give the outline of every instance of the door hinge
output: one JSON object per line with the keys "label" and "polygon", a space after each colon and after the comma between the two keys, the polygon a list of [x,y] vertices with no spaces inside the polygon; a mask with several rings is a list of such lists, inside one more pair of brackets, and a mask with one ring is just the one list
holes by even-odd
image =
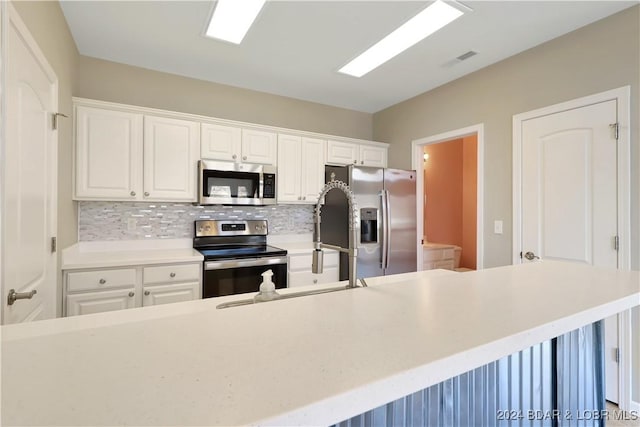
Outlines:
{"label": "door hinge", "polygon": [[66,118],[68,118],[68,116],[62,113],[52,113],[52,128],[53,130],[57,130],[58,128],[58,117],[60,116]]}
{"label": "door hinge", "polygon": [[52,237],[51,240],[51,252],[54,253],[56,252],[57,248],[57,239],[56,237]]}
{"label": "door hinge", "polygon": [[523,257],[523,255],[522,250],[519,254],[520,259],[524,258]]}
{"label": "door hinge", "polygon": [[619,251],[619,236],[615,235],[613,239],[614,239],[614,249],[617,251]]}
{"label": "door hinge", "polygon": [[615,141],[619,139],[619,123],[615,123],[608,125],[613,129]]}
{"label": "door hinge", "polygon": [[619,348],[615,348],[615,359],[616,363],[619,363],[620,361],[620,350]]}
{"label": "door hinge", "polygon": [[421,242],[422,245],[424,245],[424,239],[422,239]]}

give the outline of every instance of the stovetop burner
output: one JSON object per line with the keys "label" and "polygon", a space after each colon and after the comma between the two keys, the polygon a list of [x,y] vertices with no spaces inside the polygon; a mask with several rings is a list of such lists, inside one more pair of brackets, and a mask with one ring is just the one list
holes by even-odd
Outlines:
{"label": "stovetop burner", "polygon": [[203,254],[206,260],[253,258],[271,256],[282,256],[287,254],[286,250],[267,245],[266,240],[268,229],[266,220],[197,220],[194,224],[195,229],[193,247]]}

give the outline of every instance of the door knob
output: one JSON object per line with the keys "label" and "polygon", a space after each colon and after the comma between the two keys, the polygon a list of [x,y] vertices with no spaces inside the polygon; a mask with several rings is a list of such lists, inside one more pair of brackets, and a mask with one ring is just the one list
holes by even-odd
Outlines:
{"label": "door knob", "polygon": [[524,257],[528,260],[540,259],[540,257],[535,255],[533,252],[529,251],[524,254]]}
{"label": "door knob", "polygon": [[8,294],[7,301],[8,305],[13,305],[17,300],[24,299],[32,299],[35,294],[37,294],[37,290],[33,290],[29,292],[24,292],[20,293],[15,291],[15,289],[10,289],[10,290]]}

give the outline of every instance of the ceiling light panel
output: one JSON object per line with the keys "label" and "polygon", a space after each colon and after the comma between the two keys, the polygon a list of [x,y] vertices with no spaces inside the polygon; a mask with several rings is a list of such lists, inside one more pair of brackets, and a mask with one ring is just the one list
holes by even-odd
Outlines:
{"label": "ceiling light panel", "polygon": [[461,16],[463,12],[458,9],[447,4],[440,0],[438,0],[415,16],[340,69],[339,72],[356,77],[361,77],[445,26]]}
{"label": "ceiling light panel", "polygon": [[227,41],[236,44],[240,44],[262,8],[267,0],[218,0],[214,11],[205,34],[206,36]]}

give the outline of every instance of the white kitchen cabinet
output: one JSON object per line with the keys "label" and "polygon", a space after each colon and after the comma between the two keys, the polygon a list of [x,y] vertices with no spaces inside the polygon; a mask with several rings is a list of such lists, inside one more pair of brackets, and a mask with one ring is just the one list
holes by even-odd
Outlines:
{"label": "white kitchen cabinet", "polygon": [[201,127],[201,157],[204,159],[211,159],[236,162],[240,160],[242,153],[242,132],[241,128],[237,127],[203,123]]}
{"label": "white kitchen cabinet", "polygon": [[387,153],[388,149],[385,147],[374,146],[361,144],[359,147],[359,164],[363,166],[379,167],[383,168],[387,166]]}
{"label": "white kitchen cabinet", "polygon": [[66,316],[71,316],[111,311],[121,310],[136,307],[135,292],[133,287],[129,288],[96,292],[85,292],[76,294],[68,295],[66,299]]}
{"label": "white kitchen cabinet", "polygon": [[169,284],[149,286],[145,286],[143,290],[143,295],[142,306],[147,306],[194,300],[199,298],[199,290],[200,286],[198,282],[192,282],[190,283]]}
{"label": "white kitchen cabinet", "polygon": [[278,178],[277,195],[278,203],[316,203],[318,194],[324,185],[324,161],[325,141],[320,139],[281,134],[278,137]]}
{"label": "white kitchen cabinet", "polygon": [[359,145],[351,143],[339,141],[327,140],[327,163],[332,164],[342,165],[357,164],[359,155]]}
{"label": "white kitchen cabinet", "polygon": [[162,117],[144,116],[144,200],[157,201],[178,201],[195,202],[197,198],[196,184],[197,180],[197,164],[200,152],[200,124],[196,122]]}
{"label": "white kitchen cabinet", "polygon": [[319,274],[312,273],[312,256],[311,251],[307,253],[288,254],[289,259],[288,266],[288,287],[297,287],[318,284],[339,282],[339,253],[335,251],[331,251],[325,250],[324,257],[324,264],[323,273]]}
{"label": "white kitchen cabinet", "polygon": [[327,156],[326,161],[328,164],[341,165],[347,165],[351,164],[363,166],[380,167],[387,167],[387,152],[388,150],[386,146],[354,143],[341,141],[329,140],[327,143]]}
{"label": "white kitchen cabinet", "polygon": [[201,262],[166,264],[147,266],[143,265],[103,269],[63,270],[63,315],[69,316],[176,302],[195,300],[201,298]]}
{"label": "white kitchen cabinet", "polygon": [[96,102],[88,102],[75,104],[75,169],[74,200],[134,201],[170,201],[193,202],[197,201],[197,162],[200,157],[200,123],[192,121],[140,113],[126,106],[119,107],[111,104]]}
{"label": "white kitchen cabinet", "polygon": [[302,137],[302,144],[301,162],[302,168],[301,195],[304,203],[316,203],[318,196],[324,185],[324,175],[325,151],[326,141],[321,139],[314,138]]}
{"label": "white kitchen cabinet", "polygon": [[205,159],[269,165],[275,165],[277,158],[277,134],[273,132],[222,125],[202,123],[201,158]]}
{"label": "white kitchen cabinet", "polygon": [[242,129],[242,162],[269,165],[276,165],[277,141],[277,133],[251,129]]}
{"label": "white kitchen cabinet", "polygon": [[300,137],[291,135],[280,134],[278,137],[278,162],[277,175],[278,179],[277,186],[277,199],[278,203],[300,202],[301,198],[302,168],[301,162],[302,150],[302,143]]}
{"label": "white kitchen cabinet", "polygon": [[138,200],[142,192],[142,181],[143,115],[129,112],[82,106],[76,106],[75,111],[75,175],[74,198],[85,200]]}

